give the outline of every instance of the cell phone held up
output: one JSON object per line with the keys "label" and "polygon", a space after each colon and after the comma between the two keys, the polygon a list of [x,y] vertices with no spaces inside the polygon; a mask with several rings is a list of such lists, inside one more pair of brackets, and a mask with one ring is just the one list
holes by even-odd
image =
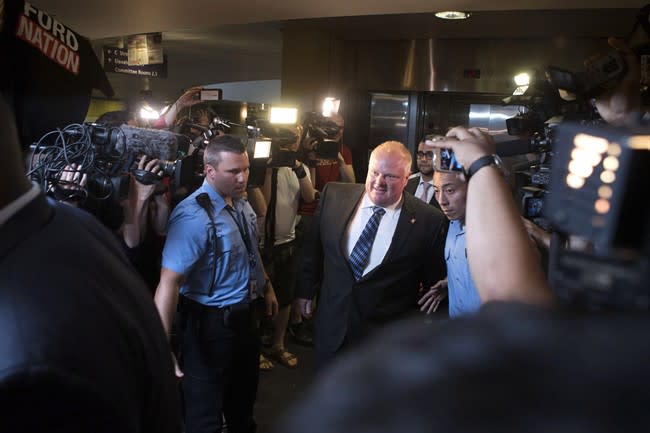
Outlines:
{"label": "cell phone held up", "polygon": [[457,161],[455,154],[451,148],[435,148],[433,156],[433,165],[435,170],[441,172],[462,172],[463,168],[461,164]]}
{"label": "cell phone held up", "polygon": [[196,92],[192,94],[192,99],[195,101],[216,101],[222,99],[222,89],[201,89],[196,91]]}

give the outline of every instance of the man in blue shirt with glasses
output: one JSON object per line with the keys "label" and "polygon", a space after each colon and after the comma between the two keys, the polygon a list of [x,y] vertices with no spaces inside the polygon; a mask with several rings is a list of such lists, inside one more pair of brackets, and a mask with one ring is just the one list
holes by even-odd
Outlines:
{"label": "man in blue shirt with glasses", "polygon": [[202,186],[180,203],[171,214],[163,256],[160,282],[154,297],[165,329],[169,335],[176,309],[180,303],[179,326],[183,337],[181,350],[184,373],[176,366],[177,377],[183,377],[183,391],[185,403],[185,431],[189,433],[221,431],[222,414],[231,432],[254,432],[256,428],[253,416],[258,380],[259,338],[252,302],[260,295],[264,295],[267,315],[273,316],[277,311],[277,300],[262,265],[258,249],[257,217],[244,197],[249,174],[249,160],[244,146],[238,139],[228,136],[217,136],[211,140],[204,152],[205,181]]}

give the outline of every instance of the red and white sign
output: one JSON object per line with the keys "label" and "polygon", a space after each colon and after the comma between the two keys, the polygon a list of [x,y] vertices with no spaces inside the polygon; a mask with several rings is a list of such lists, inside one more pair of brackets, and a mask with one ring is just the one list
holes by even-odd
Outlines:
{"label": "red and white sign", "polygon": [[79,44],[76,36],[74,32],[44,12],[36,8],[29,3],[25,1],[24,14],[19,17],[17,24],[16,37],[21,39],[27,42],[39,50],[47,57],[73,74],[78,75],[80,67]]}

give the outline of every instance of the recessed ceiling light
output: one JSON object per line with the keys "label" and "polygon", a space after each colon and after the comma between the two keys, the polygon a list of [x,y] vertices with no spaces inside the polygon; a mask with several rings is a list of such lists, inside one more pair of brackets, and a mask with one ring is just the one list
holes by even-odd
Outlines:
{"label": "recessed ceiling light", "polygon": [[447,19],[451,20],[464,19],[468,18],[471,14],[467,12],[455,11],[442,11],[436,13],[435,16],[442,19]]}

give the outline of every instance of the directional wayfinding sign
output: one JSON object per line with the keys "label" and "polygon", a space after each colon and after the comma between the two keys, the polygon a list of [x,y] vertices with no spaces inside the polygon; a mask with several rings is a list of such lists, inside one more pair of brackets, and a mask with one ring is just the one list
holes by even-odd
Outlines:
{"label": "directional wayfinding sign", "polygon": [[104,70],[107,72],[121,73],[143,77],[160,78],[167,78],[167,56],[163,55],[163,63],[158,64],[136,65],[129,65],[128,56],[128,50],[120,48],[103,46],[104,60]]}

